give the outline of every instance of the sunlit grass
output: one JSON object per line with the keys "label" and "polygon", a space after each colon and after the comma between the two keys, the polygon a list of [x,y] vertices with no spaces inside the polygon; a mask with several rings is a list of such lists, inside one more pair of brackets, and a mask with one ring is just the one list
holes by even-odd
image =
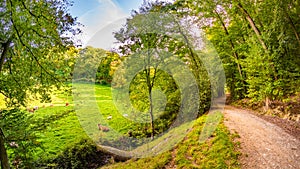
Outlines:
{"label": "sunlit grass", "polygon": [[75,113],[72,109],[72,107],[53,106],[53,107],[42,108],[35,112],[34,119],[39,120],[46,119],[56,115],[62,114],[62,116],[58,116],[55,120],[46,124],[45,130],[37,133],[39,136],[38,142],[43,146],[36,153],[37,157],[40,158],[45,159],[54,157],[65,149],[65,147],[84,138],[88,138],[86,134],[80,125],[77,117]]}
{"label": "sunlit grass", "polygon": [[[77,143],[79,140],[90,137],[97,142],[102,136],[109,140],[113,141],[121,135],[125,135],[128,130],[132,129],[134,122],[124,117],[122,112],[118,111],[112,100],[111,88],[107,86],[88,84],[74,84],[75,87],[82,89],[81,93],[84,96],[78,97],[73,101],[72,96],[66,96],[64,92],[58,91],[53,94],[51,104],[54,106],[40,104],[38,101],[30,103],[33,105],[40,105],[40,108],[34,112],[34,118],[38,121],[57,117],[56,119],[47,123],[44,131],[36,132],[39,136],[39,144],[42,148],[36,150],[36,159],[49,159],[53,158],[62,152],[70,145]],[[132,154],[140,154],[143,152],[152,152],[154,156],[140,159],[133,159],[123,163],[117,163],[104,168],[162,168],[172,163],[179,168],[240,168],[237,159],[239,153],[235,149],[235,144],[231,135],[222,123],[218,125],[213,135],[209,139],[202,143],[199,142],[199,137],[205,123],[207,116],[203,116],[196,120],[179,127],[173,129],[161,137],[147,144],[138,147],[132,150]],[[106,125],[112,130],[106,133],[98,131],[97,123],[101,123]],[[78,107],[82,108],[81,113],[76,112]],[[188,129],[194,126],[191,132],[187,133]],[[70,103],[70,106],[65,106],[66,102]],[[88,89],[93,89],[93,92],[88,92]],[[106,119],[111,115],[112,119]],[[177,144],[178,138],[181,142]]]}
{"label": "sunlit grass", "polygon": [[140,169],[145,168],[149,169],[166,168],[170,165],[172,167],[176,166],[176,168],[240,168],[238,161],[238,157],[240,153],[236,150],[238,143],[234,141],[235,135],[231,135],[222,122],[218,125],[216,129],[212,136],[202,143],[199,140],[200,134],[204,126],[207,117],[206,115],[197,119],[194,124],[192,131],[188,133],[184,139],[175,147],[171,150],[158,155],[157,156],[138,159],[132,159],[128,161],[121,163],[117,163],[110,165],[105,166],[102,168],[111,169],[116,168],[125,169],[129,169],[133,168]]}

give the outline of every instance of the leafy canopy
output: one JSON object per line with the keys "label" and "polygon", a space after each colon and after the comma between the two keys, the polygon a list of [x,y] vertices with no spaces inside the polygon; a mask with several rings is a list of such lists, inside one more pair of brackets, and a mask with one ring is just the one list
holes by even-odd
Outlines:
{"label": "leafy canopy", "polygon": [[70,4],[67,0],[55,1],[57,0],[28,0],[20,1],[9,0],[0,2],[1,9],[0,12],[0,27],[2,31],[0,33],[0,93],[6,96],[6,100],[9,105],[24,105],[28,94],[39,94],[43,100],[49,99],[47,91],[54,85],[58,86],[62,83],[59,71],[61,67],[58,63],[66,63],[61,61],[65,59],[62,54],[70,47],[74,45],[72,36],[80,32],[80,30],[74,27],[78,24],[75,19],[68,13],[67,8]]}

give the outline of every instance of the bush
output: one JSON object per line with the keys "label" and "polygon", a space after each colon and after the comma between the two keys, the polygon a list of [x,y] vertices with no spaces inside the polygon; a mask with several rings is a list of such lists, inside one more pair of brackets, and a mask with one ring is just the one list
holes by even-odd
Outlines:
{"label": "bush", "polygon": [[50,162],[48,162],[47,167],[50,168],[71,169],[75,169],[90,168],[88,169],[97,168],[107,163],[110,158],[110,155],[106,154],[103,152],[97,150],[97,147],[93,141],[88,139],[83,139],[77,143],[66,148],[63,152]]}

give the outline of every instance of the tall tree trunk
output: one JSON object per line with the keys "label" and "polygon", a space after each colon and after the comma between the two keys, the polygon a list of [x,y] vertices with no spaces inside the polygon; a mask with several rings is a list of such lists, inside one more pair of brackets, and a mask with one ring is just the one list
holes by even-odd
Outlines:
{"label": "tall tree trunk", "polygon": [[[150,55],[150,51],[148,47],[147,53],[148,59],[146,64],[145,65],[146,81],[148,89],[149,98],[150,108],[149,112],[150,118],[151,122],[150,120],[151,126],[151,138],[153,141],[154,137],[154,124],[153,119],[154,119],[153,115],[152,94],[152,90],[154,82],[152,82],[151,84],[151,72],[150,74],[151,70],[150,61],[151,63]],[[148,43],[149,44],[149,40]],[[147,46],[149,47],[149,45]],[[154,81],[154,79],[152,80]]]}
{"label": "tall tree trunk", "polygon": [[238,9],[239,7],[242,12],[243,12],[251,27],[254,31],[257,37],[265,51],[268,52],[268,50],[267,46],[261,36],[261,33],[256,25],[254,21],[248,12],[241,4],[242,3],[238,3]]}
{"label": "tall tree trunk", "polygon": [[153,112],[153,108],[152,93],[152,88],[153,87],[149,88],[149,95],[150,107],[150,111],[151,125],[151,138],[153,141],[154,137],[154,121]]}
{"label": "tall tree trunk", "polygon": [[[214,11],[215,13],[222,26],[224,30],[226,35],[229,37],[229,41],[233,54],[237,61],[239,59],[239,55],[235,50],[235,46],[232,40],[229,36],[230,36],[229,32],[224,22],[219,13],[215,10]],[[245,80],[243,76],[241,65],[239,63],[235,63],[237,64],[238,71],[241,79],[242,79],[242,83],[244,84],[243,87],[244,92],[246,92],[246,87]]]}
{"label": "tall tree trunk", "polygon": [[145,69],[146,73],[146,78],[148,90],[149,98],[150,108],[149,112],[151,125],[151,138],[153,141],[154,137],[154,124],[153,109],[152,91],[154,81],[153,83],[151,83],[151,79],[150,74],[151,68],[149,67]]}
{"label": "tall tree trunk", "polygon": [[286,16],[290,25],[291,25],[292,29],[299,44],[300,47],[300,38],[298,33],[296,29],[296,27],[292,19],[286,10],[287,9],[283,9]]}
{"label": "tall tree trunk", "polygon": [[4,132],[3,134],[1,127],[0,129],[0,156],[1,168],[4,169],[10,169],[9,161],[7,153],[5,146]]}
{"label": "tall tree trunk", "polygon": [[[226,26],[218,12],[215,10],[215,12],[217,16],[217,17],[219,20],[224,30],[226,35],[229,36],[229,32]],[[238,54],[235,50],[235,46],[234,43],[233,43],[231,38],[229,38],[229,40],[231,47],[234,57],[238,60],[239,58]],[[240,77],[243,79],[243,77],[241,67],[239,63],[237,63],[237,65]]]}

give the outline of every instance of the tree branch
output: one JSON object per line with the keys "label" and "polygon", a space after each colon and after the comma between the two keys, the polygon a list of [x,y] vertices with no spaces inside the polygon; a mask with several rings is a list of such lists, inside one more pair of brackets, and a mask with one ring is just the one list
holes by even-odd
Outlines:
{"label": "tree branch", "polygon": [[243,4],[239,3],[237,5],[238,7],[242,12],[245,16],[249,23],[251,27],[255,33],[263,48],[266,52],[268,52],[268,48],[261,36],[261,32],[260,31],[256,25],[254,21],[248,12],[242,5]]}
{"label": "tree branch", "polygon": [[22,46],[26,47],[26,48],[36,62],[40,68],[54,80],[59,82],[59,80],[50,73],[42,66],[37,58],[30,48],[24,43],[18,30],[15,24],[14,23],[13,18],[11,18],[11,21],[14,28],[16,32],[17,36],[19,40],[22,45]]}

